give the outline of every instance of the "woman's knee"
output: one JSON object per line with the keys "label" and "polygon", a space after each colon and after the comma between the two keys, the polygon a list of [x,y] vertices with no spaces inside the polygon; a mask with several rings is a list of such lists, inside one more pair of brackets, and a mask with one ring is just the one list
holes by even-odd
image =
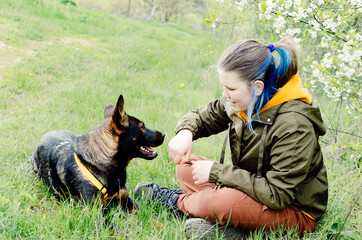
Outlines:
{"label": "woman's knee", "polygon": [[214,206],[213,206],[215,214],[218,218],[218,221],[226,223],[227,222],[235,226],[242,226],[246,224],[248,229],[252,226],[256,226],[259,222],[261,210],[263,205],[257,202],[246,194],[238,190],[231,188],[221,188],[219,192],[214,197]]}
{"label": "woman's knee", "polygon": [[180,182],[190,178],[190,175],[192,178],[192,172],[191,165],[192,167],[191,163],[185,163],[177,165],[176,170],[176,174],[179,181]]}

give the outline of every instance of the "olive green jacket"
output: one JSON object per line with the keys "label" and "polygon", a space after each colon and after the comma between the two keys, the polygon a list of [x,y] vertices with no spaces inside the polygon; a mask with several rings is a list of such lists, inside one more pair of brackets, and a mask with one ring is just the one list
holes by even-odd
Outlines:
{"label": "olive green jacket", "polygon": [[222,98],[209,103],[207,107],[201,108],[190,112],[180,119],[176,127],[176,133],[182,129],[188,129],[192,131],[194,140],[216,134],[229,128],[229,138],[233,165],[229,165],[217,163],[213,164],[208,181],[221,185],[235,188],[242,191],[257,201],[272,209],[282,209],[290,205],[294,205],[317,220],[321,217],[326,208],[328,196],[328,188],[327,177],[322,154],[318,140],[319,136],[324,135],[326,131],[318,106],[311,105],[299,100],[291,100],[272,107],[262,112],[257,120],[253,121],[253,128],[257,135],[252,134],[245,124],[243,120],[231,107],[227,107],[227,101]]}

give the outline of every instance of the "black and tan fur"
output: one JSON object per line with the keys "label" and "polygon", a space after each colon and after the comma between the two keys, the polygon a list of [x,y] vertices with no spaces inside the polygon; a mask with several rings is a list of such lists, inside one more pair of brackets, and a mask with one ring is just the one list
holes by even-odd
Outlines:
{"label": "black and tan fur", "polygon": [[[100,127],[91,132],[78,136],[69,131],[63,130],[52,131],[44,135],[40,142],[34,151],[31,160],[34,172],[40,175],[45,184],[54,190],[57,195],[62,197],[66,197],[70,195],[86,202],[91,202],[98,196],[100,192],[80,169],[75,160],[74,153],[76,153],[83,164],[102,184],[108,191],[108,195],[113,196],[116,192],[120,193],[110,201],[121,204],[123,208],[132,211],[135,207],[133,202],[128,195],[126,185],[126,168],[132,158],[142,158],[151,160],[157,157],[157,152],[149,147],[155,147],[161,145],[164,139],[164,134],[158,131],[154,131],[146,128],[143,122],[134,117],[127,115],[124,110],[124,102],[122,94],[118,100],[116,108],[109,104],[104,111],[105,122]],[[101,200],[102,204],[108,203],[102,195]]]}

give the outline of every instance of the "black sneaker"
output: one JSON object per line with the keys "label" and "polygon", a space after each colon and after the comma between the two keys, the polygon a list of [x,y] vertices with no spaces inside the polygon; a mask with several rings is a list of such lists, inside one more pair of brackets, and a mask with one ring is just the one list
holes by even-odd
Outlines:
{"label": "black sneaker", "polygon": [[157,201],[163,205],[164,205],[168,207],[172,210],[175,215],[179,214],[180,212],[177,207],[176,204],[179,197],[179,194],[184,194],[185,192],[181,190],[177,189],[170,189],[151,182],[145,182],[143,183],[139,183],[136,187],[134,193],[135,197],[143,197],[148,200],[151,201]]}
{"label": "black sneaker", "polygon": [[[246,239],[247,234],[241,230],[237,229],[233,229],[233,228],[229,226],[227,227],[213,224],[206,220],[202,218],[189,218],[186,222],[184,228],[187,239],[204,240],[211,240],[220,238],[224,240],[235,240]],[[219,238],[215,237],[218,236]]]}

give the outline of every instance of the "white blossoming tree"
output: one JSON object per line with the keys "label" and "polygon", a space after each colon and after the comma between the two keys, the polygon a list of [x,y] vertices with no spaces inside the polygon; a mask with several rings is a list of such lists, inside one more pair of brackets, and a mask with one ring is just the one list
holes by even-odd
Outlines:
{"label": "white blossoming tree", "polygon": [[[253,0],[215,0],[226,6],[236,8],[241,14],[256,7],[259,14],[259,21],[267,23],[272,23],[272,28],[276,34],[282,37],[287,35],[292,37],[303,46],[315,46],[313,55],[307,59],[301,59],[305,67],[301,70],[311,74],[306,74],[307,78],[306,86],[313,90],[325,95],[344,105],[347,112],[355,116],[360,117],[362,109],[361,66],[362,49],[361,42],[362,36],[360,30],[362,5],[361,0],[267,0],[263,1]],[[214,27],[227,22],[227,20],[216,18],[211,13],[210,18],[204,21]]]}

